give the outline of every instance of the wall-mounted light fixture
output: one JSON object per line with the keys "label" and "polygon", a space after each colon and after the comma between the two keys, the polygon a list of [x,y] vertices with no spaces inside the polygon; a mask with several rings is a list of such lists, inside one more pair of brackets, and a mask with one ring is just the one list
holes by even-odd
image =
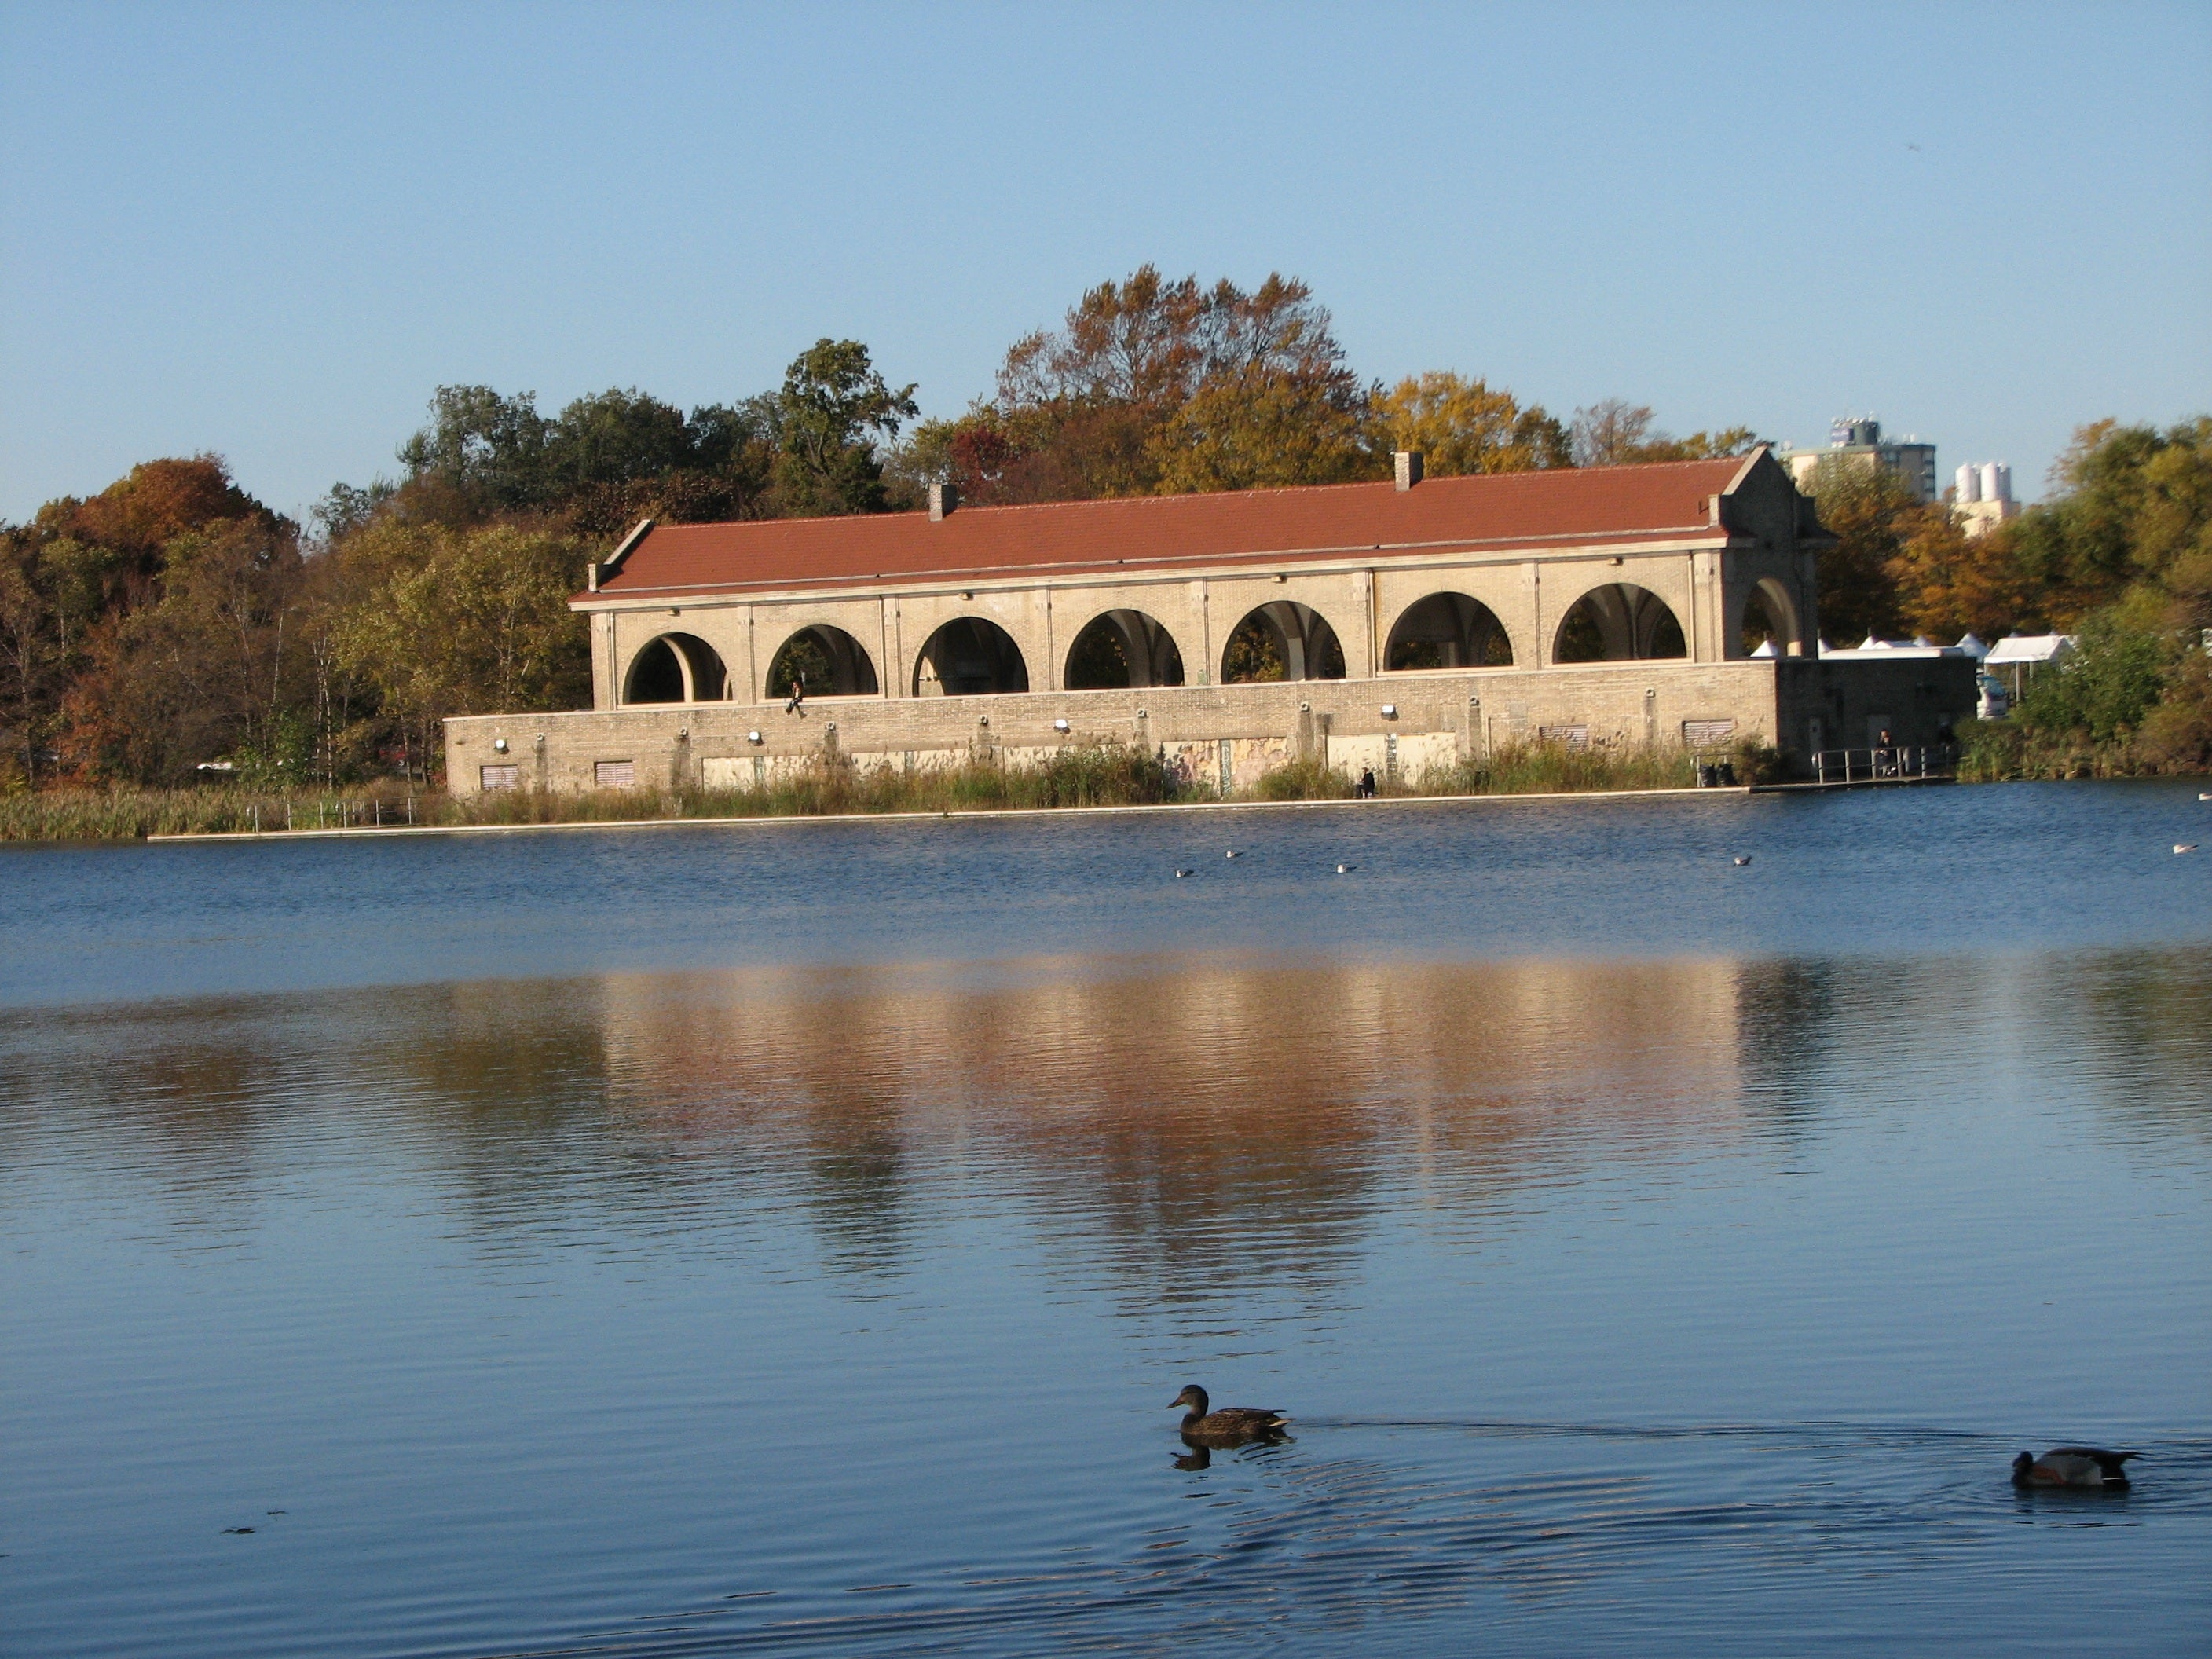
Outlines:
{"label": "wall-mounted light fixture", "polygon": [[750,730],[746,735],[747,740],[750,744],[757,746],[763,744],[763,733],[758,730]]}
{"label": "wall-mounted light fixture", "polygon": [[502,754],[508,752],[509,747],[507,740],[503,737],[497,737],[494,739],[492,746],[496,752]]}
{"label": "wall-mounted light fixture", "polygon": [[1398,718],[1398,708],[1395,703],[1386,703],[1382,706],[1381,714],[1387,720],[1395,720]]}
{"label": "wall-mounted light fixture", "polygon": [[678,740],[688,742],[690,734],[688,726],[680,727],[677,735]]}
{"label": "wall-mounted light fixture", "polygon": [[963,591],[961,595],[963,601],[972,601],[975,596],[972,591]]}
{"label": "wall-mounted light fixture", "polygon": [[1057,732],[1066,733],[1070,729],[1070,723],[1066,718],[1056,718],[1053,723],[1054,728]]}
{"label": "wall-mounted light fixture", "polygon": [[836,721],[832,720],[825,724],[825,733],[834,733],[837,729]]}
{"label": "wall-mounted light fixture", "polygon": [[1276,573],[1273,579],[1278,584],[1287,583],[1287,574],[1284,573]]}
{"label": "wall-mounted light fixture", "polygon": [[1620,567],[1623,563],[1621,556],[1612,556],[1608,561],[1609,565],[1615,568]]}
{"label": "wall-mounted light fixture", "polygon": [[988,714],[980,716],[978,721],[979,727],[988,728],[990,723],[989,718]]}

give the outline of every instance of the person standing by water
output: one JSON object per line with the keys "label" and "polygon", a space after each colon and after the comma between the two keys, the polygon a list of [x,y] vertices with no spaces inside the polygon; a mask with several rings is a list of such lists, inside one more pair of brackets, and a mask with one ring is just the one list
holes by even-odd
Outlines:
{"label": "person standing by water", "polygon": [[1370,768],[1364,768],[1356,788],[1357,796],[1362,799],[1372,799],[1376,793],[1376,784],[1373,771]]}
{"label": "person standing by water", "polygon": [[787,714],[795,714],[802,711],[805,690],[803,675],[794,675],[786,709]]}

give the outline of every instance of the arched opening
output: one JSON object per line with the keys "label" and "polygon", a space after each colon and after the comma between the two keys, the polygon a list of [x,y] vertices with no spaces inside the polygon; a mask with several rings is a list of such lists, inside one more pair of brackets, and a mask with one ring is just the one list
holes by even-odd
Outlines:
{"label": "arched opening", "polygon": [[1689,653],[1680,623],[1665,602],[1649,590],[1631,583],[1610,583],[1586,592],[1561,619],[1552,658],[1556,664],[1684,658]]}
{"label": "arched opening", "polygon": [[1273,601],[1248,613],[1228,637],[1222,659],[1221,683],[1231,684],[1344,678],[1346,672],[1343,651],[1334,630],[1315,610],[1296,601]]}
{"label": "arched opening", "polygon": [[1468,595],[1448,592],[1429,595],[1404,611],[1390,633],[1385,659],[1386,670],[1407,671],[1507,666],[1512,663],[1511,646],[1500,621],[1490,608]]}
{"label": "arched opening", "polygon": [[726,673],[720,657],[707,641],[690,634],[671,633],[651,640],[632,659],[622,700],[625,704],[677,703],[723,701],[726,691]]}
{"label": "arched opening", "polygon": [[821,623],[794,633],[779,648],[769,664],[764,693],[769,700],[790,697],[795,687],[802,684],[807,696],[873,696],[880,690],[872,659],[856,638],[842,629]]}
{"label": "arched opening", "polygon": [[960,617],[943,624],[932,635],[917,658],[914,689],[915,696],[994,694],[1026,692],[1030,689],[1026,665],[1014,641],[1000,626],[981,617]]}
{"label": "arched opening", "polygon": [[1758,582],[1746,599],[1740,632],[1740,648],[1744,655],[1802,655],[1802,645],[1794,604],[1781,581],[1767,577]]}
{"label": "arched opening", "polygon": [[1073,690],[1183,685],[1184,668],[1179,649],[1165,628],[1148,614],[1127,609],[1109,611],[1095,618],[1078,634],[1068,652],[1063,679],[1064,688]]}

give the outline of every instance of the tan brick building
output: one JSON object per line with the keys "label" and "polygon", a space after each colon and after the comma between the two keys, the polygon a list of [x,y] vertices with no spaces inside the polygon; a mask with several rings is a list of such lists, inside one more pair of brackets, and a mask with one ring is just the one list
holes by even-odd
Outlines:
{"label": "tan brick building", "polygon": [[1010,757],[1109,736],[1162,750],[1205,780],[1235,787],[1294,755],[1408,777],[1506,740],[1706,746],[1753,734],[1796,750],[1867,742],[1855,723],[1878,715],[1900,742],[1933,741],[1936,726],[1972,708],[1971,674],[1962,690],[1818,665],[1814,560],[1829,538],[1783,468],[1765,451],[1723,460],[1424,480],[1418,456],[1400,456],[1396,482],[977,509],[940,490],[927,513],[713,525],[641,525],[599,565],[573,603],[591,623],[595,708],[586,712],[465,717],[447,723],[453,787],[579,788],[635,782],[750,784],[823,752],[909,766],[939,764],[985,749]]}

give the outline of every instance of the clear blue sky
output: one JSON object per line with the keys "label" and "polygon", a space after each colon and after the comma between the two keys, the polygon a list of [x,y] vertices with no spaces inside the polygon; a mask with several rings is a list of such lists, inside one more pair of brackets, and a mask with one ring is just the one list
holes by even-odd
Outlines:
{"label": "clear blue sky", "polygon": [[384,470],[440,382],[535,390],[549,411],[578,393],[632,384],[685,406],[763,390],[817,336],[858,337],[937,414],[983,392],[1008,342],[1058,318],[1085,287],[1144,263],[1249,283],[1275,268],[1310,281],[1364,376],[1456,368],[1563,412],[1613,394],[1651,404],[1673,430],[1743,422],[1783,441],[1823,442],[1831,416],[1868,411],[1941,445],[1940,462],[2002,458],[2031,494],[2075,424],[2106,415],[2163,422],[2212,407],[2212,5],[2077,5],[1079,7],[39,5],[0,8],[0,517],[102,487],[139,459],[213,449],[246,487],[288,512]]}

